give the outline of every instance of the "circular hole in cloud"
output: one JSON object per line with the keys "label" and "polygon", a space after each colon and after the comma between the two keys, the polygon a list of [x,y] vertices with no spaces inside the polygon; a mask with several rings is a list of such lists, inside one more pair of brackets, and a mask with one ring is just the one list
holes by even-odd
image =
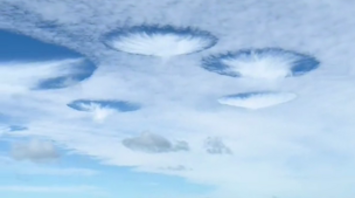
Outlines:
{"label": "circular hole in cloud", "polygon": [[317,59],[311,56],[304,54],[279,48],[263,48],[261,49],[247,49],[215,55],[208,56],[202,59],[202,67],[209,71],[228,76],[235,77],[259,78],[262,79],[275,79],[302,75],[317,68],[320,63]]}
{"label": "circular hole in cloud", "polygon": [[259,109],[269,107],[288,102],[295,99],[298,96],[294,93],[288,92],[279,92],[264,91],[260,92],[256,92],[240,93],[238,94],[225,96],[219,99],[218,100],[219,103],[226,105],[249,109]]}
{"label": "circular hole in cloud", "polygon": [[94,119],[98,121],[101,121],[114,112],[126,112],[139,110],[141,107],[139,104],[125,101],[113,100],[99,100],[79,99],[81,100],[76,100],[66,105],[69,107],[75,110],[80,111],[90,112],[94,114]]}
{"label": "circular hole in cloud", "polygon": [[2,30],[0,30],[0,66],[1,84],[17,84],[29,87],[38,90],[42,90],[64,88],[82,81],[90,77],[96,69],[96,66],[89,60],[82,55],[74,51],[64,47],[43,42],[23,35]]}
{"label": "circular hole in cloud", "polygon": [[145,25],[136,26],[126,29],[123,28],[104,35],[104,43],[111,48],[124,52],[133,54],[162,57],[170,57],[180,55],[195,53],[209,48],[215,45],[218,39],[209,32],[189,27],[185,28],[169,26],[163,26],[153,25],[151,26]]}

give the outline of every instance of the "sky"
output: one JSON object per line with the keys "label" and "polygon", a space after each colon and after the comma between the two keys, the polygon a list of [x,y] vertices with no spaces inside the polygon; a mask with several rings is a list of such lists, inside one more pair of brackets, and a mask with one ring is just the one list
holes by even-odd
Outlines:
{"label": "sky", "polygon": [[342,0],[302,0],[296,1],[264,0],[225,1],[211,0],[63,0],[59,1],[45,0],[0,0],[0,197],[29,198],[65,197],[70,198],[312,198],[352,198],[355,193],[355,139],[353,119],[355,115],[355,57],[354,2]]}

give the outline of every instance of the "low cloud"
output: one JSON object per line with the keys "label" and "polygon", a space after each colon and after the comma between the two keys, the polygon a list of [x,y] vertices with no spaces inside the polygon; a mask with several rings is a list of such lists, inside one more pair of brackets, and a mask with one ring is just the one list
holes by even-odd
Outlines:
{"label": "low cloud", "polygon": [[37,140],[31,140],[31,141],[13,144],[11,150],[11,155],[14,159],[19,160],[26,160],[38,163],[45,162],[50,162],[55,160],[59,158],[59,154],[52,142]]}
{"label": "low cloud", "polygon": [[174,143],[173,143],[166,138],[162,136],[155,134],[145,132],[140,135],[141,136],[131,138],[127,138],[122,141],[122,144],[126,147],[132,150],[137,151],[152,153],[176,152],[179,151],[189,151],[189,146],[187,142],[185,141],[178,141]]}
{"label": "low cloud", "polygon": [[204,146],[207,152],[211,154],[232,154],[232,152],[230,148],[225,145],[221,139],[222,138],[216,137],[208,137],[205,141],[205,142]]}

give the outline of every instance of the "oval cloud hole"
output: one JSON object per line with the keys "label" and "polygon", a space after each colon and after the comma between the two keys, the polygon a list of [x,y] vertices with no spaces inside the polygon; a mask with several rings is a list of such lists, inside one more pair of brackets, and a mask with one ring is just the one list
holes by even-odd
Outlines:
{"label": "oval cloud hole", "polygon": [[259,49],[246,49],[208,56],[202,59],[202,67],[207,70],[222,75],[234,77],[258,78],[261,79],[276,79],[295,76],[299,76],[316,69],[320,63],[317,59],[309,55],[279,48],[263,48]]}
{"label": "oval cloud hole", "polygon": [[295,99],[298,96],[294,93],[290,92],[276,92],[266,91],[262,91],[260,92],[256,92],[240,93],[238,94],[225,96],[217,100],[221,104],[237,107],[248,109],[258,109],[265,108],[285,103],[289,102]]}
{"label": "oval cloud hole", "polygon": [[104,36],[104,43],[109,47],[116,50],[132,54],[141,55],[161,57],[166,58],[174,56],[195,53],[209,48],[215,45],[218,39],[209,32],[189,27],[186,28],[182,27],[176,27],[168,25],[164,26],[154,25],[143,25],[126,28],[122,28],[109,33]]}
{"label": "oval cloud hole", "polygon": [[94,118],[99,121],[104,119],[108,116],[114,112],[127,112],[139,110],[141,107],[139,104],[126,101],[114,100],[97,100],[83,99],[79,99],[81,100],[76,100],[66,105],[69,107],[75,110],[79,111],[90,112],[94,114]]}

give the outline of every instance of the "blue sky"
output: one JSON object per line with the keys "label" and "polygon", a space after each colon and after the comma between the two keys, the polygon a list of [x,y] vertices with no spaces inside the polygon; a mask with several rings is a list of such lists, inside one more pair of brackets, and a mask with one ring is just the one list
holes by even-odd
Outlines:
{"label": "blue sky", "polygon": [[355,137],[354,132],[355,100],[354,81],[355,69],[353,40],[355,36],[352,2],[304,0],[286,2],[279,0],[256,1],[210,0],[148,0],[144,1],[120,0],[72,0],[50,1],[0,0],[0,197],[29,198],[65,197],[72,198],[113,198],[117,197],[134,198],[152,197],[157,198],[311,198],[352,198],[354,193]]}

